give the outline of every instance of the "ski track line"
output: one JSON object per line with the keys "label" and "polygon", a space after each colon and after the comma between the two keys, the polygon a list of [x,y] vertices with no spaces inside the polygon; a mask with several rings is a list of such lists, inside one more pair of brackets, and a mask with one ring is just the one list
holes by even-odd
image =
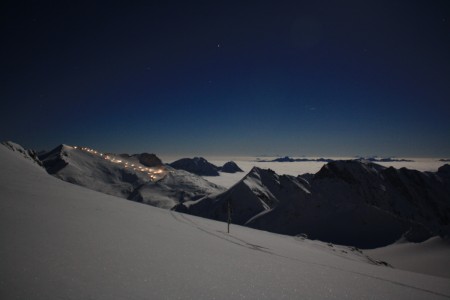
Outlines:
{"label": "ski track line", "polygon": [[[178,214],[183,220],[179,219],[181,218],[176,217],[175,212],[171,211],[171,215],[178,221],[193,227],[205,233],[234,244],[248,249],[259,251],[269,254],[275,254],[265,249],[268,249],[266,248],[261,246],[248,243],[243,240],[230,236],[222,236],[210,231],[203,228],[193,221],[188,218],[183,214]],[[240,243],[231,239],[225,237],[231,237],[242,242],[243,243]],[[217,231],[221,233],[223,232]]]}
{"label": "ski track line", "polygon": [[[170,213],[174,219],[180,222],[196,228],[201,231],[207,234],[245,248],[262,252],[268,254],[276,256],[293,261],[300,262],[300,263],[318,266],[325,268],[337,270],[343,272],[366,277],[390,283],[396,285],[408,288],[450,299],[450,295],[445,294],[437,292],[423,288],[413,286],[403,283],[383,278],[377,276],[354,271],[347,270],[319,263],[306,261],[296,258],[286,256],[282,255],[266,250],[267,248],[257,245],[249,243],[243,240],[221,231],[216,231],[223,235],[219,235],[205,229],[189,218],[188,218],[186,214],[170,211]],[[230,237],[238,241],[234,241],[225,237]],[[183,219],[182,220],[175,215],[177,215]]]}

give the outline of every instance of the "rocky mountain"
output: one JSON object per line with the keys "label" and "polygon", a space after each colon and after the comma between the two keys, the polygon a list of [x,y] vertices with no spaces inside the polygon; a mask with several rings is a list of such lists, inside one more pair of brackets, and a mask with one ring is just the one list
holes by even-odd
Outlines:
{"label": "rocky mountain", "polygon": [[176,161],[168,165],[174,168],[180,170],[184,170],[191,173],[201,176],[220,176],[219,171],[229,173],[243,172],[238,166],[235,162],[231,161],[227,162],[221,167],[220,167],[208,162],[207,160],[201,157],[196,157],[192,158],[184,158]]}
{"label": "rocky mountain", "polygon": [[176,161],[170,164],[169,165],[175,169],[182,170],[201,176],[219,176],[218,172],[220,168],[210,163],[202,157],[195,157],[193,158],[184,158]]}
{"label": "rocky mountain", "polygon": [[269,160],[263,160],[259,159],[256,161],[261,162],[330,162],[334,161],[334,159],[324,158],[292,158],[288,156],[284,156],[286,157],[281,157]]}
{"label": "rocky mountain", "polygon": [[140,153],[142,154],[135,154],[131,155],[127,154],[120,154],[120,156],[128,160],[132,160],[134,159],[138,162],[144,166],[149,167],[160,167],[164,165],[162,161],[154,154],[144,153]]}
{"label": "rocky mountain", "polygon": [[239,167],[234,161],[230,161],[226,163],[220,168],[221,173],[222,172],[229,173],[243,172],[243,170],[239,168]]}
{"label": "rocky mountain", "polygon": [[50,151],[42,154],[38,157],[47,171],[47,172],[60,179],[104,193],[137,201],[164,208],[170,208],[181,201],[198,199],[207,195],[224,191],[224,188],[209,182],[198,176],[163,165],[160,159],[153,154],[116,155],[109,153],[103,153],[84,147],[74,147],[66,145],[61,145]]}
{"label": "rocky mountain", "polygon": [[421,241],[433,235],[448,236],[450,229],[450,165],[445,165],[436,172],[421,172],[413,170],[388,168],[366,161],[330,161],[315,175],[297,176],[279,175],[272,171],[255,167],[240,181],[228,190],[215,196],[208,196],[196,201],[189,201],[175,206],[175,210],[222,221],[227,220],[227,206],[229,201],[232,208],[232,222],[238,224],[278,233],[293,235],[305,234],[312,238],[334,243],[369,248],[390,244],[403,237],[411,241]]}

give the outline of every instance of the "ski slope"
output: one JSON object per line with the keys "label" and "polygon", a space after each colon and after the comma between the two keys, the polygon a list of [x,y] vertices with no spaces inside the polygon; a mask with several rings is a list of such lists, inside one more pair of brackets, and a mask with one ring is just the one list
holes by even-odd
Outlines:
{"label": "ski slope", "polygon": [[450,297],[450,279],[431,276],[374,265],[366,256],[355,250],[343,247],[255,230],[246,227],[232,226],[230,235],[226,233],[226,224],[144,205],[94,191],[59,180],[49,175],[39,165],[2,145],[0,149],[0,299],[410,299],[445,299]]}

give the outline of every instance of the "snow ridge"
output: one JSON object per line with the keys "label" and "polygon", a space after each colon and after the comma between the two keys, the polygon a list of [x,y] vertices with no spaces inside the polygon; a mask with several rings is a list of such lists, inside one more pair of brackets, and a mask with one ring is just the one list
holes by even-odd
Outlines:
{"label": "snow ridge", "polygon": [[25,149],[20,145],[11,141],[8,141],[0,143],[10,150],[19,153],[25,158],[41,166],[42,166],[42,164],[38,157],[37,153],[33,150],[27,150]]}
{"label": "snow ridge", "polygon": [[184,170],[197,175],[204,176],[220,176],[219,171],[229,173],[244,172],[238,166],[235,162],[231,161],[227,162],[221,167],[215,165],[209,162],[202,157],[195,157],[193,158],[184,158],[171,163],[169,165],[174,168],[180,170]]}

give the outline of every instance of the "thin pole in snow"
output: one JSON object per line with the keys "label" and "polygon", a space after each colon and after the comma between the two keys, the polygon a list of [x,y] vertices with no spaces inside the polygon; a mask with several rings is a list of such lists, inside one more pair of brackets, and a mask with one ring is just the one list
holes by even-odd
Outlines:
{"label": "thin pole in snow", "polygon": [[228,200],[227,203],[227,211],[228,215],[227,226],[227,233],[229,233],[230,226],[231,220],[231,207],[230,200]]}

